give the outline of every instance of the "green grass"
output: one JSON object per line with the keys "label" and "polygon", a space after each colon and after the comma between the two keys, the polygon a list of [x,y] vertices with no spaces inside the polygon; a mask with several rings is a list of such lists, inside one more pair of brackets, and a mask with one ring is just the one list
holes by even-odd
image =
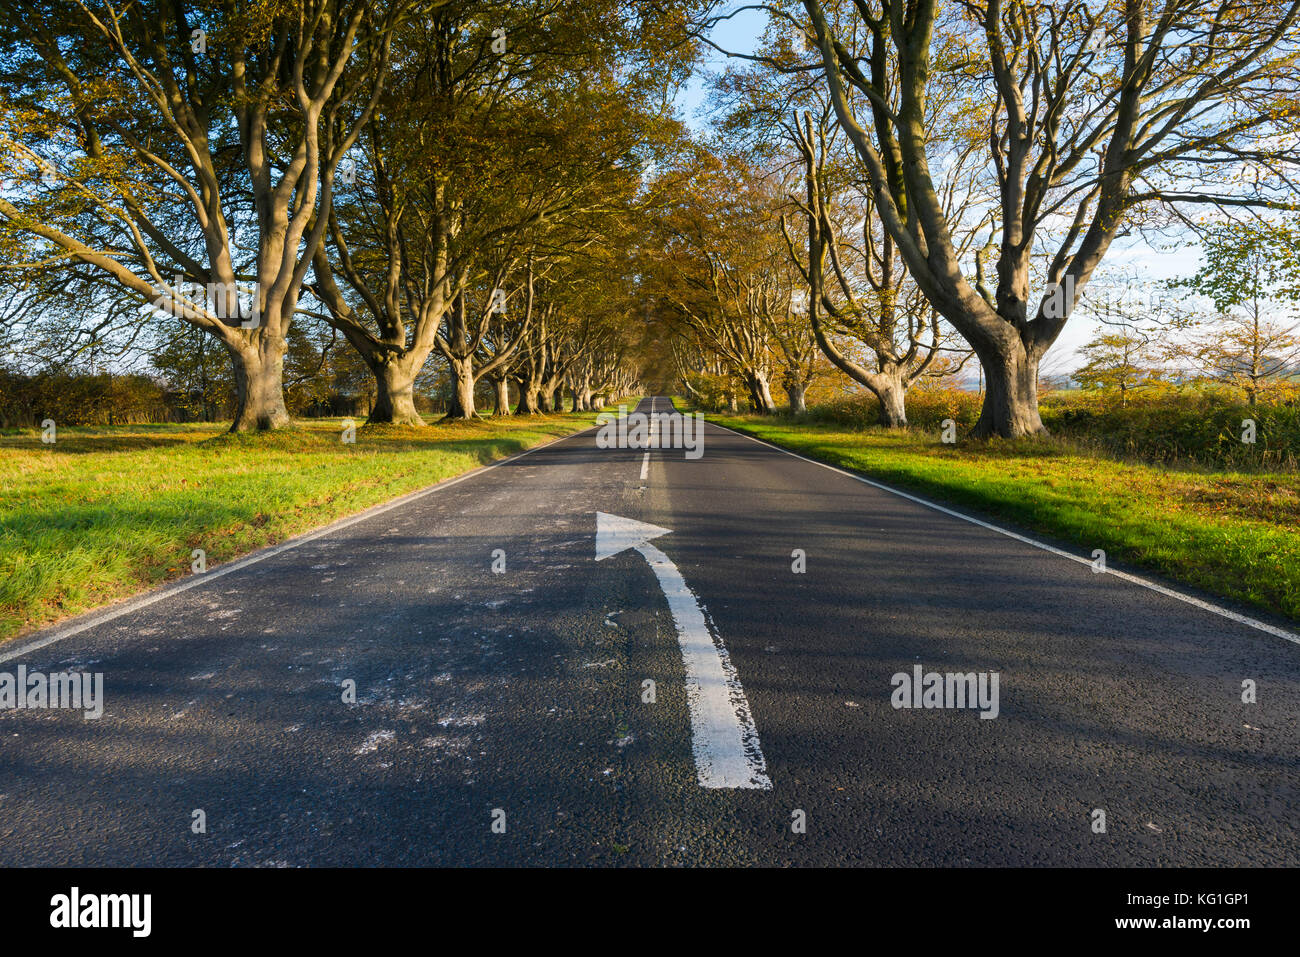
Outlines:
{"label": "green grass", "polygon": [[1149,569],[1211,593],[1300,621],[1300,477],[1293,472],[1275,473],[1214,471],[1195,467],[1174,468],[1127,462],[1057,439],[942,445],[937,432],[907,430],[899,433],[758,417],[707,414],[711,420],[824,462],[854,470],[888,483],[1074,543],[1084,555],[1103,548],[1109,561]]}
{"label": "green grass", "polygon": [[0,641],[190,573],[192,549],[204,548],[209,567],[592,424],[593,413],[433,424],[427,427],[358,427],[355,444],[341,443],[341,419],[306,420],[278,433],[229,435],[223,425],[148,425],[60,429],[55,446],[42,445],[38,430],[0,437]]}

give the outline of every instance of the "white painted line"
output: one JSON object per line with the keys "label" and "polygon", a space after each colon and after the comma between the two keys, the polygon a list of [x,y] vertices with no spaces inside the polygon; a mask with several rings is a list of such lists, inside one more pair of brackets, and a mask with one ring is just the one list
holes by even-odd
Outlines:
{"label": "white painted line", "polygon": [[[826,463],[817,461],[781,447],[711,421],[714,426],[814,465],[827,469],[865,484],[959,519],[1078,563],[1091,566],[1092,560],[1003,528]],[[1254,629],[1300,645],[1300,635],[1258,620],[1196,597],[1182,593],[1142,577],[1107,568],[1106,574],[1170,597]]]}
{"label": "white painted line", "polygon": [[650,420],[647,449],[644,455],[639,476],[639,480],[644,481],[648,480],[648,474],[650,463],[650,448],[654,447],[654,440],[656,428],[656,420],[654,419],[655,403],[655,398],[651,396],[650,405]]}
{"label": "white painted line", "polygon": [[643,543],[635,548],[646,558],[655,572],[673,615],[686,674],[686,694],[692,721],[692,740],[699,784],[706,788],[771,788],[756,730],[742,686],[720,637],[712,632],[698,602],[673,563],[664,553],[649,543]]}
{"label": "white painted line", "polygon": [[722,641],[673,562],[647,539],[670,533],[668,529],[629,519],[597,512],[596,561],[600,561],[629,548],[638,551],[651,566],[666,597],[676,627],[686,675],[686,691],[692,726],[692,744],[699,785],[706,788],[772,789],[750,709],[736,671]]}
{"label": "white painted line", "polygon": [[593,430],[589,428],[528,449],[461,475],[405,495],[273,546],[262,549],[240,559],[161,587],[144,595],[76,619],[72,623],[45,634],[41,632],[12,649],[6,648],[0,654],[0,663],[7,662],[149,606],[157,602],[255,564],[327,535],[337,532],[438,491],[451,487],[489,470],[516,460],[531,453],[580,436]]}

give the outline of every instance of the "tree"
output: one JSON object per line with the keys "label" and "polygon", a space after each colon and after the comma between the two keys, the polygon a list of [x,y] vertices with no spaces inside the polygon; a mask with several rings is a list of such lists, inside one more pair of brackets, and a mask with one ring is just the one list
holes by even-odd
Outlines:
{"label": "tree", "polygon": [[[452,0],[397,35],[396,75],[385,103],[362,137],[358,188],[335,205],[329,231],[331,243],[315,255],[316,288],[336,324],[375,372],[380,398],[370,420],[420,423],[411,403],[412,384],[432,351],[446,362],[454,385],[451,416],[473,418],[476,383],[485,376],[494,383],[500,412],[509,367],[528,338],[527,329],[505,330],[515,309],[531,317],[532,282],[550,255],[566,256],[566,244],[589,242],[592,218],[616,213],[635,189],[639,174],[638,146],[664,129],[651,103],[688,52],[668,42],[672,21],[649,4],[627,7],[612,0],[482,4]],[[647,42],[634,44],[639,29]]]}
{"label": "tree", "polygon": [[1121,407],[1126,406],[1128,394],[1158,378],[1158,371],[1149,362],[1149,351],[1153,341],[1152,337],[1136,327],[1127,326],[1118,330],[1101,332],[1079,350],[1088,361],[1072,375],[1085,388],[1118,391]]}
{"label": "tree", "polygon": [[1082,387],[1118,392],[1121,406],[1126,406],[1129,393],[1167,379],[1167,363],[1178,355],[1172,333],[1189,328],[1189,321],[1178,305],[1148,296],[1153,287],[1133,272],[1095,280],[1079,304],[1081,314],[1094,318],[1102,328],[1079,350],[1087,362],[1071,375]]}
{"label": "tree", "polygon": [[659,299],[678,328],[688,331],[693,342],[720,357],[744,385],[753,410],[768,415],[777,410],[771,389],[779,348],[774,340],[775,329],[787,328],[801,281],[788,258],[779,222],[780,193],[747,159],[734,155],[718,157],[698,149],[690,176],[678,186],[674,200],[660,209],[658,247],[646,260],[645,271],[656,278]]}
{"label": "tree", "polygon": [[[833,123],[834,110],[809,61],[806,34],[775,12],[757,52],[721,76],[714,88],[726,111],[719,122],[719,136],[733,149],[746,148],[791,195],[781,218],[789,253],[812,297],[804,317],[817,348],[838,370],[873,393],[879,402],[881,424],[888,427],[906,426],[905,394],[915,382],[952,362],[937,362],[952,334],[909,277],[892,237],[883,229],[873,208],[868,176],[851,146]],[[961,222],[968,203],[982,187],[971,175],[964,176],[970,149],[958,154],[944,205],[951,220]],[[964,253],[976,230],[963,226],[959,250]],[[792,219],[800,234],[797,242],[790,234],[787,221]]]}
{"label": "tree", "polygon": [[230,413],[234,405],[234,382],[231,368],[218,341],[193,324],[173,319],[170,324],[175,331],[151,355],[151,364],[173,389],[180,394],[182,408],[197,421],[212,422]]}
{"label": "tree", "polygon": [[[25,188],[0,201],[0,219],[9,272],[60,268],[69,261],[94,268],[129,296],[192,324],[218,339],[233,362],[237,399],[232,431],[279,428],[289,422],[282,389],[286,338],[313,254],[323,231],[338,165],[370,116],[382,89],[392,29],[407,7],[406,0],[307,0],[294,4],[207,0],[166,4],[81,0],[4,10],[0,30],[12,59],[1,77],[0,155],[4,176],[24,176]],[[322,149],[322,131],[336,129],[331,150]]]}
{"label": "tree", "polygon": [[1202,247],[1204,262],[1193,276],[1173,283],[1174,288],[1187,289],[1210,299],[1216,311],[1209,330],[1193,338],[1183,353],[1212,378],[1241,387],[1253,407],[1265,382],[1300,371],[1300,324],[1295,321],[1300,295],[1300,236],[1290,227],[1264,222],[1230,222],[1208,229]]}
{"label": "tree", "polygon": [[[811,40],[839,122],[864,163],[882,222],[926,297],[977,351],[987,385],[975,436],[1015,436],[1045,432],[1037,408],[1037,365],[1062,331],[1075,302],[1122,227],[1161,211],[1178,218],[1195,205],[1290,208],[1296,205],[1288,174],[1300,160],[1296,99],[1300,78],[1296,66],[1298,1],[1268,5],[1196,0],[1068,0],[1058,3],[1000,0],[943,5],[934,0],[803,0],[807,21],[792,20]],[[967,274],[941,199],[957,129],[981,141],[988,174],[996,187],[993,286]],[[1031,262],[1045,250],[1048,263],[1036,305],[1031,298]],[[933,97],[937,87],[967,86],[964,97]],[[956,104],[948,115],[934,115],[934,102]]]}
{"label": "tree", "polygon": [[807,319],[807,299],[797,293],[793,294],[779,313],[767,315],[766,321],[780,361],[779,384],[786,393],[790,415],[801,415],[807,412],[806,394],[808,389],[821,372],[821,354]]}
{"label": "tree", "polygon": [[[931,371],[945,340],[939,316],[910,279],[890,234],[881,228],[869,196],[856,191],[854,173],[828,170],[828,153],[832,142],[825,112],[817,121],[811,112],[805,112],[786,127],[799,149],[804,165],[805,197],[798,204],[806,224],[806,244],[801,254],[787,231],[786,238],[790,253],[810,289],[808,315],[817,345],[836,367],[877,396],[880,424],[888,429],[907,426],[905,396],[913,384]],[[862,343],[874,359],[873,367],[856,361],[836,340]],[[858,223],[862,243],[856,247],[842,239],[846,220]],[[843,199],[838,210],[831,195],[837,189]],[[947,363],[939,363],[946,373],[952,372]],[[849,257],[860,263],[855,271]]]}

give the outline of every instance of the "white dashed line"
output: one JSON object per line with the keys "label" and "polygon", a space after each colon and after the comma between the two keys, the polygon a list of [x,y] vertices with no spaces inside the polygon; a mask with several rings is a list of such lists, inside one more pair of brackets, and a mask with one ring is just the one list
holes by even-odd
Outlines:
{"label": "white dashed line", "polygon": [[647,444],[648,446],[643,458],[639,478],[642,482],[647,480],[650,463],[650,448],[653,447],[653,437],[656,427],[654,416],[655,406],[655,399],[651,396],[650,405],[650,440]]}

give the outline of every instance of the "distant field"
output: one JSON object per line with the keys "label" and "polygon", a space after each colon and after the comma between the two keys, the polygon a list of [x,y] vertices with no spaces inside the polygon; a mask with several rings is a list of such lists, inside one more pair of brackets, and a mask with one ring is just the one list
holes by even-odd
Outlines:
{"label": "distant field", "polygon": [[855,428],[787,419],[708,414],[711,420],[827,463],[853,469],[886,482],[1075,543],[1084,554],[1101,547],[1111,561],[1152,570],[1221,596],[1300,620],[1300,476],[1293,472],[1232,472],[1200,467],[1168,467],[1120,461],[1062,440],[941,444],[937,431],[914,429],[892,434],[878,428]]}
{"label": "distant field", "polygon": [[151,425],[60,429],[55,446],[41,444],[39,432],[0,436],[0,641],[190,573],[192,549],[205,549],[208,567],[592,424],[593,413],[407,427],[358,427],[355,444],[342,444],[340,419],[304,420],[282,433],[228,435],[224,425]]}

